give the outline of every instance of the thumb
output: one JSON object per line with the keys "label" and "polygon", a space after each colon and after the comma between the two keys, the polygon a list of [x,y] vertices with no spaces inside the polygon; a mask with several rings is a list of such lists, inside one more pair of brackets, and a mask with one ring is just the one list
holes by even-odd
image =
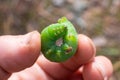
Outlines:
{"label": "thumb", "polygon": [[38,57],[40,53],[40,34],[36,31],[29,33],[25,35],[13,36],[1,36],[0,39],[0,80],[3,80],[3,78],[14,72],[22,70],[28,67],[29,67],[34,64],[34,63]]}

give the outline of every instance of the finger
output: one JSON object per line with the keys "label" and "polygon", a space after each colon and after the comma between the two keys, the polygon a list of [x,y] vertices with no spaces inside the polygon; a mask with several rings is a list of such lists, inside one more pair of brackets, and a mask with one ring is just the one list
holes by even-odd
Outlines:
{"label": "finger", "polygon": [[[40,36],[38,32],[36,31],[29,33],[25,35],[13,36],[1,36],[0,39],[0,68],[1,72],[0,70],[0,75],[4,74],[5,72],[10,73],[17,71],[19,71],[26,68],[27,67],[31,66],[36,60],[38,58],[40,50]],[[0,76],[1,77],[6,77],[4,76]]]}
{"label": "finger", "polygon": [[81,35],[77,36],[79,37],[78,42],[78,49],[76,53],[72,58],[65,62],[61,63],[57,63],[51,62],[46,59],[42,56],[41,55],[38,61],[38,64],[42,67],[44,71],[52,77],[56,79],[58,79],[63,78],[71,74],[78,69],[81,65],[86,63],[93,59],[95,54],[95,48],[91,40],[87,37],[83,35]]}
{"label": "finger", "polygon": [[100,56],[95,58],[94,62],[86,64],[84,67],[83,72],[83,76],[84,80],[108,80],[108,79],[111,75],[113,71],[112,64],[110,60],[103,56]]}
{"label": "finger", "polygon": [[49,77],[46,77],[46,75],[44,71],[40,68],[38,64],[35,64],[29,68],[26,69],[12,74],[12,76],[9,76],[11,77],[7,80],[54,80]]}

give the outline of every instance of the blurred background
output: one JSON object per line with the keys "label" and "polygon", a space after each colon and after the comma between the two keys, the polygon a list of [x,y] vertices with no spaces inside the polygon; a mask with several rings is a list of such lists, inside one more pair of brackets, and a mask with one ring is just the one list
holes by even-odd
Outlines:
{"label": "blurred background", "polygon": [[97,55],[103,55],[107,57],[112,61],[114,69],[114,72],[110,79],[111,80],[120,80],[120,0],[0,0],[0,35],[19,35],[24,34],[31,31],[38,30],[40,33],[41,31],[41,30],[50,24],[53,23],[57,22],[58,18],[65,16],[73,23],[76,29],[79,34],[84,34],[90,37],[94,42],[97,48]]}

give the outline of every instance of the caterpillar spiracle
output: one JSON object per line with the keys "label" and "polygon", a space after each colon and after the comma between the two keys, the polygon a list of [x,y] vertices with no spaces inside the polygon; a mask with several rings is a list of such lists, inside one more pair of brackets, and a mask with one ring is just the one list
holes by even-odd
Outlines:
{"label": "caterpillar spiracle", "polygon": [[[58,22],[59,23],[52,24],[47,27],[46,28],[42,30],[41,35],[41,47],[42,45],[41,50],[42,52],[47,59],[53,62],[62,62],[67,60],[72,57],[75,53],[77,49],[78,44],[78,40],[77,33],[74,27],[70,21],[67,21],[69,20],[65,17],[63,17],[59,19]],[[60,39],[63,42],[59,43]]]}

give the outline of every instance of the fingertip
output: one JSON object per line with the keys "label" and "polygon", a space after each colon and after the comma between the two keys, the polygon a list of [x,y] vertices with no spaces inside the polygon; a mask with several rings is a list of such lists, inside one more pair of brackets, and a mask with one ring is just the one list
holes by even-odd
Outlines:
{"label": "fingertip", "polygon": [[[23,57],[26,58],[28,58],[28,64],[29,62],[32,63],[28,66],[31,66],[37,59],[40,53],[41,47],[41,42],[40,33],[36,31],[32,31],[34,32],[31,32],[25,35],[24,37],[29,39],[28,40],[26,44],[24,45],[23,45],[21,49],[24,49],[23,50],[24,51],[25,49],[25,52],[23,52]],[[31,61],[29,61],[30,58]],[[25,55],[26,53],[26,57]],[[22,51],[22,50],[21,50],[21,51]]]}
{"label": "fingertip", "polygon": [[83,64],[88,62],[94,59],[95,53],[96,55],[96,50],[95,46],[90,38],[85,35],[81,34],[79,34],[78,37],[78,47],[77,51],[75,55],[76,58],[79,57],[78,59],[81,59],[79,61],[83,62]]}
{"label": "fingertip", "polygon": [[0,37],[0,44],[1,42],[0,48],[1,52],[0,50],[0,66],[6,71],[10,73],[22,70],[28,67],[29,67],[34,64],[34,63],[37,59],[40,53],[40,34],[36,31],[35,31],[28,33],[28,34],[16,36],[4,36]]}
{"label": "fingertip", "polygon": [[[30,45],[34,48],[38,48],[40,52],[41,48],[41,40],[40,33],[38,31],[34,31],[32,32],[31,32],[25,35],[25,36],[29,37],[28,41],[28,45]],[[30,43],[29,44],[29,42],[30,42]]]}
{"label": "fingertip", "polygon": [[84,80],[105,80],[109,78],[112,74],[113,70],[111,61],[107,58],[103,56],[99,56],[97,57],[96,57],[94,61],[85,65],[84,64],[83,72],[83,76]]}
{"label": "fingertip", "polygon": [[110,61],[111,60],[104,56],[97,56],[95,59],[95,64],[97,67],[99,71],[100,69],[101,74],[102,72],[103,77],[110,77],[111,76],[113,72],[113,69],[112,62]]}
{"label": "fingertip", "polygon": [[39,56],[40,55],[41,43],[40,45],[41,41],[39,32],[35,31],[32,32],[30,32],[20,37],[20,41],[18,42],[21,42],[17,44],[19,45],[18,48],[18,52],[16,54],[16,58],[18,59],[15,59],[19,62],[17,63],[21,66],[20,67],[16,69],[21,70],[28,67],[32,66]]}

